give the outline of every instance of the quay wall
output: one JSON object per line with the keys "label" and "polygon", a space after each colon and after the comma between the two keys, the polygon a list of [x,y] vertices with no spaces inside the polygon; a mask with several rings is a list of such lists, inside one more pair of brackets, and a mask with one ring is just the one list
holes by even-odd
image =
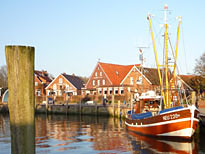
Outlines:
{"label": "quay wall", "polygon": [[[99,104],[95,105],[79,104],[70,104],[66,105],[36,105],[36,110],[35,108],[36,113],[51,114],[77,114],[86,115],[105,116],[112,116],[121,118],[125,118],[127,111],[131,109],[126,106],[126,105],[117,104],[113,105],[103,105]],[[4,113],[8,112],[8,105],[6,104],[1,104],[0,107],[0,113]]]}

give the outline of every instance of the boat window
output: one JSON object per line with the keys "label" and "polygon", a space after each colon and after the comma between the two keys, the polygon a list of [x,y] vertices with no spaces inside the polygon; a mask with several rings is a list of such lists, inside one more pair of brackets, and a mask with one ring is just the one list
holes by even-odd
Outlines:
{"label": "boat window", "polygon": [[156,100],[157,105],[160,105],[160,101],[158,100]]}
{"label": "boat window", "polygon": [[149,101],[145,101],[145,105],[149,105]]}
{"label": "boat window", "polygon": [[153,105],[154,103],[154,101],[150,101],[150,105]]}

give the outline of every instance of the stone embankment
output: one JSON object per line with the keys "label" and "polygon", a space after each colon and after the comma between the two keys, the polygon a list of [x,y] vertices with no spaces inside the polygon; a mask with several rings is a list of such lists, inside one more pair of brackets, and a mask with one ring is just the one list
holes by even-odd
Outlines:
{"label": "stone embankment", "polygon": [[[51,114],[78,114],[85,115],[104,116],[111,116],[124,118],[125,117],[128,110],[131,108],[126,105],[119,103],[118,104],[112,105],[92,104],[72,104],[64,105],[66,104],[58,105],[49,105],[51,104],[45,105],[36,105],[36,113]],[[8,112],[8,105],[6,104],[1,104],[0,107],[0,113],[4,113]]]}

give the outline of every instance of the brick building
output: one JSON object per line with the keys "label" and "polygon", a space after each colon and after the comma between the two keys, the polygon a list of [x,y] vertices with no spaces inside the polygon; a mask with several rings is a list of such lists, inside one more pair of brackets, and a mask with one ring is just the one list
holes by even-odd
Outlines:
{"label": "brick building", "polygon": [[59,75],[46,87],[46,92],[47,96],[53,95],[54,96],[62,96],[66,94],[71,95],[81,95],[81,88],[82,88],[84,83],[83,82],[80,78],[74,75],[68,75],[64,73]]}
{"label": "brick building", "polygon": [[156,91],[159,87],[159,81],[158,77],[157,70],[152,68],[143,68],[143,73],[142,75],[140,64],[128,65],[122,65],[106,63],[98,62],[87,83],[84,90],[83,89],[83,94],[100,95],[123,95],[127,93],[128,92],[133,92],[138,93],[145,92],[149,90],[154,90]]}
{"label": "brick building", "polygon": [[52,81],[53,78],[49,76],[50,75],[46,72],[48,71],[41,71],[35,70],[34,73],[34,80],[35,86],[34,84],[35,88],[35,96],[45,96],[46,94],[45,88],[46,88],[48,84]]}

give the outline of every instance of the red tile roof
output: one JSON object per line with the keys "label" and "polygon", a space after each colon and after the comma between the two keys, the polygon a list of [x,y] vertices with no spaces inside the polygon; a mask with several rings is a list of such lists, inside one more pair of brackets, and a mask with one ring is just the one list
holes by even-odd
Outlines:
{"label": "red tile roof", "polygon": [[[120,85],[121,82],[126,76],[134,65],[121,65],[115,64],[105,63],[99,62],[99,64],[106,74],[114,86],[115,85]],[[141,64],[137,64],[134,66],[138,66]]]}

